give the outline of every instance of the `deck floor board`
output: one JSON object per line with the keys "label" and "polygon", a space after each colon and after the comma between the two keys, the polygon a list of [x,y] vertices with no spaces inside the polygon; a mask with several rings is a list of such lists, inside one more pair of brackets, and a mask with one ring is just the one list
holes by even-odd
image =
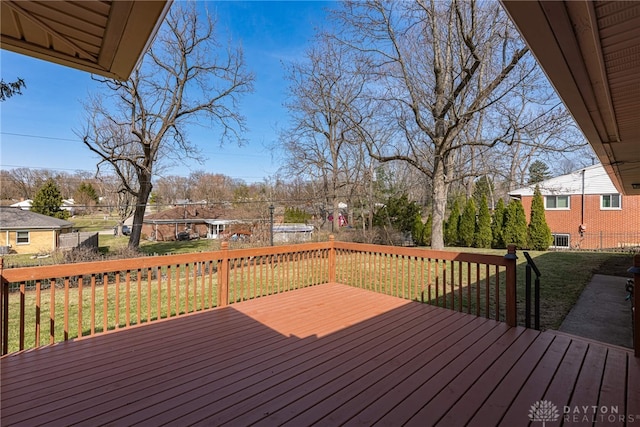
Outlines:
{"label": "deck floor board", "polygon": [[104,334],[9,355],[1,358],[1,425],[9,425],[171,425],[383,425],[523,425],[529,422],[529,411],[536,400],[549,399],[561,410],[566,405],[617,405],[624,414],[635,416],[640,407],[640,363],[630,351],[561,334],[508,327],[503,323],[338,284],[325,284],[265,297]]}

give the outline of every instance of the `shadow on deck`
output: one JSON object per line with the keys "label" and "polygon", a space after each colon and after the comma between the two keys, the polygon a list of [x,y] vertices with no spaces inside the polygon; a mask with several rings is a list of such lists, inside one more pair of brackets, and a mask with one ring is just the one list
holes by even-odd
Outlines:
{"label": "shadow on deck", "polygon": [[168,424],[249,425],[376,425],[524,425],[529,423],[531,406],[544,399],[557,408],[533,420],[532,425],[574,425],[602,421],[611,425],[629,425],[640,421],[640,361],[631,351],[562,334],[535,331],[469,315],[338,284],[325,284],[275,295],[102,335],[11,354],[1,359],[1,425],[95,425]]}

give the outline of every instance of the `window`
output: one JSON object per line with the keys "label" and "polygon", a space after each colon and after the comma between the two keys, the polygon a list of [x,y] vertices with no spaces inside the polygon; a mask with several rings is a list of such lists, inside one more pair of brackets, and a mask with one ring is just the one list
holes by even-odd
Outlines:
{"label": "window", "polygon": [[608,210],[621,209],[621,198],[620,194],[606,194],[601,196],[601,209]]}
{"label": "window", "polygon": [[568,234],[552,234],[553,240],[553,242],[551,246],[555,248],[570,248],[570,235]]}
{"label": "window", "polygon": [[17,231],[16,234],[16,244],[28,244],[30,243],[30,239],[29,232],[27,231]]}
{"label": "window", "polygon": [[545,209],[563,209],[567,210],[570,209],[570,196],[545,196]]}

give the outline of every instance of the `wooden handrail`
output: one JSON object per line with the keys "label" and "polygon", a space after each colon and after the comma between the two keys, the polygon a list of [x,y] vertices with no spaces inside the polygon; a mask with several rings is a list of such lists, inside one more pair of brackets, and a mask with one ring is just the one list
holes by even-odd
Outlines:
{"label": "wooden handrail", "polygon": [[[510,325],[516,325],[515,278],[515,248],[504,256],[339,242],[331,236],[328,242],[230,250],[226,241],[218,251],[24,268],[4,269],[0,258],[0,282],[2,286],[0,310],[2,354],[55,342],[98,334],[202,310],[225,306],[248,299],[328,282],[340,282],[402,297],[437,304],[444,307],[506,321]],[[11,344],[9,337],[14,329],[19,336],[19,342]]]}

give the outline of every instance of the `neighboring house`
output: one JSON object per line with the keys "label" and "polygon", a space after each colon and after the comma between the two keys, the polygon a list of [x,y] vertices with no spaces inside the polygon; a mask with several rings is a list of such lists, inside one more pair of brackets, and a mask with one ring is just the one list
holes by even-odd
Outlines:
{"label": "neighboring house", "polygon": [[71,222],[51,217],[14,207],[0,207],[0,246],[5,253],[12,252],[20,254],[24,254],[48,252],[54,251],[59,247],[60,235],[71,232],[73,225]]}
{"label": "neighboring house", "polygon": [[[69,211],[70,215],[75,215],[75,203],[73,199],[63,199],[60,209]],[[33,199],[27,199],[10,205],[11,207],[15,207],[19,208],[23,210],[30,210],[33,203]]]}
{"label": "neighboring house", "polygon": [[69,211],[70,215],[75,215],[75,202],[73,198],[69,198],[71,199],[63,199],[62,204],[60,207],[62,210],[66,210]]}
{"label": "neighboring house", "polygon": [[142,233],[145,238],[158,241],[168,241],[184,238],[181,236],[213,239],[230,238],[235,235],[247,236],[251,234],[251,221],[220,219],[221,211],[209,208],[190,206],[179,206],[161,212],[145,216],[143,222]]}
{"label": "neighboring house", "polygon": [[28,200],[21,200],[21,201],[10,205],[10,207],[21,208],[19,209],[26,210],[30,210],[33,202],[31,199],[26,199]]}
{"label": "neighboring house", "polygon": [[[537,183],[544,198],[546,220],[554,237],[553,248],[571,248],[594,249],[640,247],[640,196],[623,196],[614,185],[602,165],[599,164]],[[510,196],[521,200],[527,216],[529,216],[535,185],[511,191]]]}

